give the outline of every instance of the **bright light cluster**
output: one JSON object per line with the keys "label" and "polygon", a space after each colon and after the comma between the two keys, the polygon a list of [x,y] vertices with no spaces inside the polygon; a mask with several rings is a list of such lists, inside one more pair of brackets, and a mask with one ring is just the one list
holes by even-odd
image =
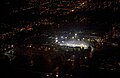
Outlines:
{"label": "bright light cluster", "polygon": [[79,37],[80,36],[76,33],[72,34],[74,35],[67,36],[63,36],[55,37],[55,44],[62,46],[74,47],[78,47],[86,49],[88,49],[89,44],[89,40],[88,42],[86,38],[85,40],[84,36],[83,38]]}
{"label": "bright light cluster", "polygon": [[78,47],[86,49],[88,48],[88,44],[82,41],[64,41],[64,43],[62,42],[58,45],[63,46],[74,47]]}

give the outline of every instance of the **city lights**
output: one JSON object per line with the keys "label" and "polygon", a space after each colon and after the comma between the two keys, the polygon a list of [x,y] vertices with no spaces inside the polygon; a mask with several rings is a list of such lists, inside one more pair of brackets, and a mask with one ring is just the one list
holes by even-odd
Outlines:
{"label": "city lights", "polygon": [[65,41],[64,43],[60,43],[59,45],[64,46],[74,47],[78,47],[82,48],[87,49],[89,45],[84,42],[72,41]]}
{"label": "city lights", "polygon": [[77,33],[75,33],[75,36],[77,36]]}
{"label": "city lights", "polygon": [[59,40],[55,40],[56,44],[58,41]]}
{"label": "city lights", "polygon": [[[119,73],[120,69],[120,0],[2,0],[0,3],[0,17],[0,57],[0,77],[8,78],[12,77],[13,78],[52,78],[88,78],[111,77],[118,78],[120,77]],[[117,75],[118,72],[118,77]]]}

